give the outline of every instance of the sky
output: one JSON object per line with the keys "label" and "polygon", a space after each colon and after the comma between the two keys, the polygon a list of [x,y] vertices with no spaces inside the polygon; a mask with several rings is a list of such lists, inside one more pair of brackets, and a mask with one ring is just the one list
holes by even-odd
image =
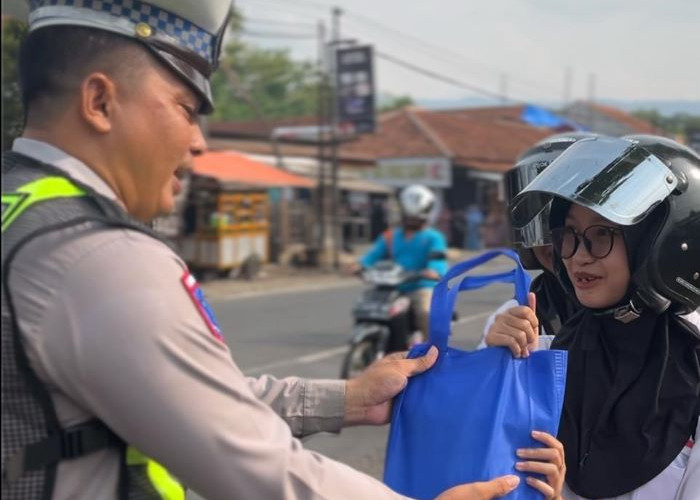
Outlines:
{"label": "sky", "polygon": [[[288,48],[295,59],[315,59],[317,53],[316,26],[320,20],[330,32],[332,6],[341,7],[340,36],[371,44],[383,54],[456,81],[461,85],[444,83],[375,56],[376,87],[378,91],[395,95],[409,95],[416,100],[454,100],[500,93],[517,102],[563,102],[576,99],[659,100],[686,100],[700,102],[700,0],[283,0],[235,0],[235,4],[247,19],[245,41],[268,47]],[[305,38],[280,37],[287,34]]]}

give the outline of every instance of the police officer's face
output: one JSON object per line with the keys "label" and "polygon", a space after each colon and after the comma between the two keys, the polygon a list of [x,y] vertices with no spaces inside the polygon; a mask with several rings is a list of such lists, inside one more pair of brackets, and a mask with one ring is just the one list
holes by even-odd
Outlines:
{"label": "police officer's face", "polygon": [[134,85],[134,89],[120,94],[119,127],[115,130],[124,149],[118,153],[122,160],[120,167],[126,171],[121,180],[120,194],[130,214],[142,221],[148,221],[157,216],[172,212],[174,208],[174,197],[181,189],[179,178],[191,164],[193,156],[203,151],[205,146],[196,111],[199,107],[199,101],[193,92],[167,69],[155,61],[142,74],[142,81]]}

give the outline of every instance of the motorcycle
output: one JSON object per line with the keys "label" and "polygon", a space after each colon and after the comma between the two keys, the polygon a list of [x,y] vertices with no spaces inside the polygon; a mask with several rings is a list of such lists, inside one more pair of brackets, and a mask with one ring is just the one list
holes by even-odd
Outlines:
{"label": "motorcycle", "polygon": [[423,341],[423,335],[414,326],[414,317],[410,298],[399,289],[401,285],[422,279],[420,273],[415,271],[407,271],[392,261],[381,261],[361,272],[362,281],[372,285],[362,293],[353,308],[354,325],[348,351],[343,360],[340,376],[345,379],[353,378],[361,373],[369,364],[392,352],[408,350],[412,345]]}

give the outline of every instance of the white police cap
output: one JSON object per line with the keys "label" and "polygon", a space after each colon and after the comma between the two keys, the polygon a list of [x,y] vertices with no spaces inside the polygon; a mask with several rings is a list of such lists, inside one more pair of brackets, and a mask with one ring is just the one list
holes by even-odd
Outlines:
{"label": "white police cap", "polygon": [[29,0],[29,33],[44,27],[67,25],[80,26],[104,30],[135,39],[145,44],[157,58],[184,80],[202,99],[201,113],[212,112],[213,105],[209,82],[209,78],[218,65],[221,43],[231,10],[233,0]]}

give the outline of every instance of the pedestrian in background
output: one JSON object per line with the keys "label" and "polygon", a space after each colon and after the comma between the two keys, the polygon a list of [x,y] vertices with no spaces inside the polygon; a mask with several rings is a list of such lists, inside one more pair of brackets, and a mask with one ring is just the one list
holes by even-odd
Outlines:
{"label": "pedestrian in background", "polygon": [[481,227],[484,221],[484,217],[477,204],[470,204],[465,211],[464,216],[466,223],[466,227],[464,244],[464,248],[471,250],[482,250]]}

